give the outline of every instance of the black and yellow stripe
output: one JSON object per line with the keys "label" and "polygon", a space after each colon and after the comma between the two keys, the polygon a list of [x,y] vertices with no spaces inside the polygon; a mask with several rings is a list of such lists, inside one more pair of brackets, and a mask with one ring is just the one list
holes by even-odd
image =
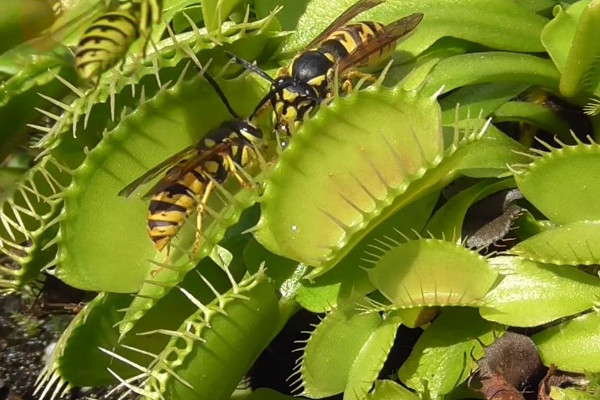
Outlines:
{"label": "black and yellow stripe", "polygon": [[[323,40],[323,41],[317,49],[319,52],[332,54],[336,60],[347,57],[355,51],[373,37],[383,32],[384,25],[373,21],[365,21],[359,23],[347,25],[337,30]],[[368,61],[355,65],[356,68],[365,67],[378,64],[381,59],[386,57],[392,45],[388,45],[368,58]]]}
{"label": "black and yellow stripe", "polygon": [[[177,233],[189,216],[192,211],[197,207],[199,200],[204,195],[210,181],[208,173],[201,165],[196,168],[188,172],[180,179],[152,197],[149,205],[147,221],[148,233],[156,248],[159,251],[163,249]],[[218,176],[213,178],[217,181]]]}
{"label": "black and yellow stripe", "polygon": [[124,59],[131,45],[142,35],[148,41],[153,22],[158,22],[161,12],[161,0],[127,0],[120,1],[116,9],[107,12],[95,19],[83,34],[78,43],[75,55],[76,70],[82,79],[95,81],[101,74],[111,68]]}
{"label": "black and yellow stripe", "polygon": [[316,51],[332,53],[336,59],[346,57],[353,52],[359,47],[363,45],[367,40],[383,29],[383,25],[379,23],[370,21],[366,21],[360,23],[347,25],[333,32],[332,34],[325,38]]}
{"label": "black and yellow stripe", "polygon": [[139,36],[138,24],[140,19],[134,13],[123,11],[113,11],[105,14],[96,19],[84,33],[80,40],[75,54],[76,62],[76,68],[81,78],[86,79],[94,78],[115,65],[124,58],[130,46]]}

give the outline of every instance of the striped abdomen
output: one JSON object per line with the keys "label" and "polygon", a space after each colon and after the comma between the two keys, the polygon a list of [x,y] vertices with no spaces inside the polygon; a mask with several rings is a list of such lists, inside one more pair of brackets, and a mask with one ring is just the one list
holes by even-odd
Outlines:
{"label": "striped abdomen", "polygon": [[[218,183],[222,183],[226,179],[227,174],[220,155],[216,155],[206,160],[200,165],[186,172],[180,179],[166,187],[151,198],[148,211],[147,224],[148,232],[157,250],[161,251],[178,232],[189,216],[197,207],[200,200],[208,195],[207,190],[212,187],[209,175]],[[181,170],[176,166],[166,174],[165,179],[169,178],[170,174],[181,175]]]}
{"label": "striped abdomen", "polygon": [[139,37],[139,19],[137,15],[130,11],[114,11],[106,13],[95,20],[87,30],[85,31],[78,44],[75,56],[76,60],[76,69],[81,78],[86,79],[95,79],[101,74],[115,65],[124,58],[130,46]]}
{"label": "striped abdomen", "polygon": [[[322,41],[319,46],[318,51],[324,51],[333,54],[335,59],[339,60],[346,57],[357,49],[365,44],[369,39],[383,32],[384,26],[378,22],[368,21],[346,25],[333,32]],[[396,46],[394,42],[378,50],[364,62],[354,65],[357,67],[362,67],[376,65],[384,58],[390,55],[392,48]]]}

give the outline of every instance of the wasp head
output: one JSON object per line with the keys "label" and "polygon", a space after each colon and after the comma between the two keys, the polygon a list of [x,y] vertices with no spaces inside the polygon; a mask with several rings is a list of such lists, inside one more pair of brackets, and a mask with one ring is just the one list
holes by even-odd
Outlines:
{"label": "wasp head", "polygon": [[261,142],[263,138],[263,134],[261,130],[246,120],[237,119],[233,121],[232,120],[231,125],[232,129],[245,141],[251,144],[257,144]]}

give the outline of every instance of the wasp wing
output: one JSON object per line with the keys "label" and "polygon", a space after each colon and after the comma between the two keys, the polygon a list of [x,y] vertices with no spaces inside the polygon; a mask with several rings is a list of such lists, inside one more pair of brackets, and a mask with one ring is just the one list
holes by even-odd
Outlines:
{"label": "wasp wing", "polygon": [[178,182],[186,174],[200,165],[210,157],[224,152],[231,145],[225,141],[209,148],[200,149],[196,146],[191,146],[172,156],[152,169],[122,190],[123,196],[136,190],[134,189],[151,180],[167,168],[174,168],[170,171],[142,196],[142,199],[147,199],[151,197],[155,194]]}
{"label": "wasp wing", "polygon": [[352,19],[356,16],[384,2],[386,0],[360,0],[350,7],[337,18],[322,32],[306,46],[307,49],[315,47],[326,37],[342,26],[347,24]]}
{"label": "wasp wing", "polygon": [[176,164],[185,159],[190,158],[198,152],[198,145],[192,145],[169,157],[159,164],[152,168],[141,176],[129,184],[119,192],[119,196],[128,197],[140,187],[153,179],[168,168],[172,167]]}
{"label": "wasp wing", "polygon": [[[142,199],[146,200],[158,193],[163,191],[180,180],[183,176],[194,169],[206,159],[206,157],[201,157],[197,156],[189,158],[187,161],[182,160],[174,166],[172,170],[169,170],[165,176],[161,179],[142,196]],[[208,153],[213,154],[212,148]]]}
{"label": "wasp wing", "polygon": [[357,47],[353,52],[338,60],[337,67],[340,74],[349,68],[355,65],[360,65],[366,61],[370,56],[384,48],[400,38],[405,37],[415,29],[423,19],[423,13],[415,13],[393,22],[387,25],[380,31]]}

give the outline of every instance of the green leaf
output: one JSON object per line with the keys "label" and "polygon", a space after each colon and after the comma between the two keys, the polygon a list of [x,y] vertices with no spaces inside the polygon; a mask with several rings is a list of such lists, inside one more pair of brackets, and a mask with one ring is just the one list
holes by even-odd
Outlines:
{"label": "green leaf", "polygon": [[245,0],[201,0],[202,7],[203,19],[206,27],[209,33],[213,33],[214,31],[219,30],[233,9],[245,2]]}
{"label": "green leaf", "polygon": [[555,16],[543,29],[541,35],[542,42],[548,53],[558,69],[562,73],[566,67],[568,55],[577,27],[577,23],[582,13],[590,4],[590,0],[577,1],[573,4],[569,6],[557,5],[555,9]]}
{"label": "green leaf", "polygon": [[570,131],[568,123],[558,113],[544,105],[521,101],[512,101],[504,104],[496,109],[493,114],[494,122],[500,122],[513,121],[526,123],[556,135],[563,138],[570,138]]}
{"label": "green leaf", "polygon": [[256,273],[262,265],[266,268],[268,276],[275,281],[280,293],[283,298],[294,298],[299,290],[301,285],[301,280],[306,273],[307,267],[297,263],[297,262],[274,254],[268,251],[255,240],[251,240],[244,250],[244,260],[250,273]]}
{"label": "green leaf", "polygon": [[[128,295],[101,293],[92,300],[86,306],[71,322],[60,338],[40,377],[38,388],[45,387],[44,391],[52,392],[55,383],[53,377],[59,378],[64,382],[69,382],[79,386],[97,386],[106,385],[114,382],[114,378],[106,369],[110,358],[100,351],[98,347],[110,349],[118,342],[118,330],[113,327],[119,320],[121,316],[118,310],[126,306],[132,300]],[[133,373],[131,367],[123,364],[119,364],[114,367],[115,372],[125,375]],[[84,354],[85,363],[80,362]]]}
{"label": "green leaf", "polygon": [[513,256],[501,256],[489,260],[504,276],[501,282],[484,299],[485,305],[479,309],[485,319],[513,326],[530,327],[541,325],[561,318],[570,316],[592,308],[600,294],[600,281],[595,277],[568,266],[561,266],[538,263]]}
{"label": "green leaf", "polygon": [[553,9],[559,1],[557,0],[513,0],[514,3],[531,11],[544,16],[551,17]]}
{"label": "green leaf", "polygon": [[183,32],[192,28],[192,27],[189,21],[184,15],[184,13],[198,26],[203,26],[203,21],[202,8],[201,4],[198,4],[187,7],[180,13],[175,14],[173,18],[173,29],[176,34]]}
{"label": "green leaf", "polygon": [[549,88],[555,91],[558,89],[560,74],[552,62],[532,55],[506,52],[486,52],[482,53],[470,53],[456,56],[441,60],[433,69],[426,81],[422,90],[423,95],[432,95],[438,92],[445,93],[466,85],[504,82],[508,83],[533,84]]}
{"label": "green leaf", "polygon": [[577,23],[577,25],[561,77],[560,86],[560,90],[561,94],[567,97],[573,97],[582,91],[587,91],[599,94],[597,90],[600,77],[600,72],[598,69],[598,57],[600,57],[600,47],[597,41],[589,39],[600,36],[600,2],[592,0],[589,5],[583,11]]}
{"label": "green leaf", "polygon": [[499,83],[491,82],[493,83],[484,83],[466,86],[457,89],[440,100],[440,106],[442,110],[442,124],[449,125],[459,120],[468,119],[468,115],[478,115],[481,113],[481,118],[486,118],[496,110],[496,109],[526,90],[529,85],[522,83],[509,83],[505,82]]}
{"label": "green leaf", "polygon": [[391,302],[394,307],[403,308],[426,306],[477,305],[488,292],[496,280],[498,275],[479,254],[454,243],[442,240],[430,239],[419,239],[382,248],[383,254],[373,262],[373,266],[368,272],[368,276],[376,288]]}
{"label": "green leaf", "polygon": [[[459,174],[470,177],[477,178],[494,178],[505,177],[508,173],[508,165],[525,162],[530,158],[520,153],[524,147],[503,133],[493,125],[489,125],[483,134],[472,141],[460,147],[447,160],[447,164],[443,164],[438,168],[442,171],[446,171],[449,174]],[[446,143],[452,143],[453,129],[444,129]],[[466,122],[459,122],[458,125],[460,126]]]}
{"label": "green leaf", "polygon": [[594,178],[600,174],[600,145],[595,143],[585,144],[581,142],[572,146],[565,145],[561,148],[551,148],[549,152],[538,152],[539,156],[531,156],[535,159],[530,165],[515,165],[515,178],[517,185],[527,200],[553,222],[561,224],[577,221],[590,220],[600,220],[600,204],[597,200],[600,195],[600,181]]}
{"label": "green leaf", "polygon": [[518,244],[510,250],[510,253],[520,256],[527,259],[544,263],[563,265],[573,265],[571,266],[600,264],[600,221],[579,221],[551,228],[529,238]]}
{"label": "green leaf", "polygon": [[600,315],[596,312],[591,312],[547,329],[532,336],[532,340],[536,343],[541,357],[545,365],[556,365],[559,370],[571,372],[586,373],[600,373]]}
{"label": "green leaf", "polygon": [[479,343],[490,343],[494,337],[494,325],[481,319],[477,314],[476,310],[460,308],[450,308],[444,310],[441,314],[421,336],[415,345],[411,354],[399,370],[398,375],[400,379],[404,384],[420,393],[420,398],[442,399],[468,378],[475,367],[475,362],[472,357],[481,357],[483,350]]}
{"label": "green leaf", "polygon": [[302,387],[302,395],[314,398],[319,398],[333,395],[346,391],[343,398],[363,398],[374,381],[393,343],[397,328],[401,322],[398,318],[383,319],[376,313],[361,314],[357,309],[357,304],[349,302],[346,306],[330,311],[307,340],[299,370],[298,384]]}
{"label": "green leaf", "polygon": [[4,38],[0,45],[0,53],[4,52],[10,48],[18,44],[35,37],[44,29],[52,24],[55,16],[52,8],[50,4],[44,1],[38,0],[21,0],[13,2],[6,2],[2,4],[2,11],[0,14],[0,37]]}
{"label": "green leaf", "polygon": [[348,382],[344,391],[344,400],[364,400],[377,378],[386,361],[395,339],[396,333],[402,321],[396,314],[389,314],[377,329],[372,332],[371,336],[358,354],[350,370],[348,378]]}

